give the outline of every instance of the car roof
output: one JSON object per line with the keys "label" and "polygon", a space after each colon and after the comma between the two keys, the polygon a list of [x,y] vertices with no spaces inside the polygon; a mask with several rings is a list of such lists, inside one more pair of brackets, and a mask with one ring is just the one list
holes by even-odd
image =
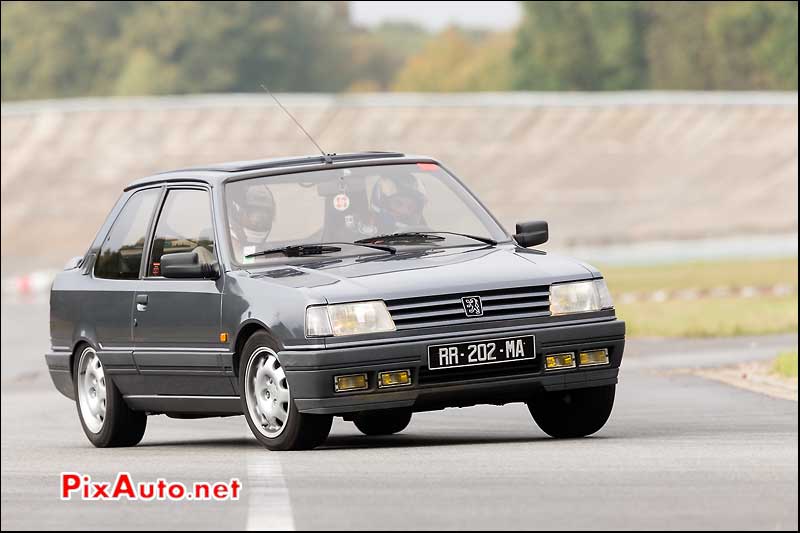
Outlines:
{"label": "car roof", "polygon": [[409,163],[423,161],[437,162],[433,159],[423,156],[411,156],[398,152],[369,151],[339,154],[330,154],[327,158],[319,155],[252,160],[229,162],[161,172],[134,181],[125,188],[126,191],[148,185],[171,182],[199,182],[214,186],[229,181],[263,175],[277,174],[287,169],[314,170],[336,167],[349,166],[366,163]]}

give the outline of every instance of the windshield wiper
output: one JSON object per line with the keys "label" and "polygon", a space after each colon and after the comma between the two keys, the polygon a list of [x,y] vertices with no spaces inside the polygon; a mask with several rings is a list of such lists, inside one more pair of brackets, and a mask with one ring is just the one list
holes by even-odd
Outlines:
{"label": "windshield wiper", "polygon": [[359,246],[382,251],[392,254],[396,254],[396,248],[389,246],[357,242],[353,243],[345,242],[334,242],[328,243],[292,245],[264,250],[259,251],[246,255],[245,258],[251,258],[275,254],[283,254],[289,257],[300,257],[312,255],[318,255],[338,252],[342,250],[341,246],[352,245]]}
{"label": "windshield wiper", "polygon": [[425,232],[403,232],[380,235],[356,241],[355,242],[360,244],[367,243],[383,242],[404,241],[440,241],[446,239],[440,235],[453,235],[468,238],[492,246],[497,245],[497,241],[486,237],[477,236],[469,234],[446,231],[427,231]]}
{"label": "windshield wiper", "polygon": [[301,245],[291,245],[258,251],[244,256],[246,258],[251,258],[281,253],[289,257],[300,257],[310,255],[319,255],[341,251],[341,247],[319,244],[305,244]]}

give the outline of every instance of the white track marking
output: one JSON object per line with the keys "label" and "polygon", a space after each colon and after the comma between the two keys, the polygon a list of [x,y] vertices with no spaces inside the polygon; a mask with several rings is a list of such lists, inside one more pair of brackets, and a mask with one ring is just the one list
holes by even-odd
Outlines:
{"label": "white track marking", "polygon": [[247,461],[248,483],[245,489],[248,499],[248,513],[246,527],[247,531],[293,531],[295,527],[289,494],[284,478],[281,463],[277,452],[264,451],[247,453]]}

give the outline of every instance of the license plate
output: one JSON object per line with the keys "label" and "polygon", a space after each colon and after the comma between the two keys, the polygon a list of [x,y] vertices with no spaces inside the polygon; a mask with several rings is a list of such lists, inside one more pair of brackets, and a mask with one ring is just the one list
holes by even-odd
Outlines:
{"label": "license plate", "polygon": [[428,346],[428,366],[430,370],[437,370],[451,368],[502,363],[518,361],[536,358],[534,336],[523,336],[521,337],[512,337],[475,342],[436,345]]}

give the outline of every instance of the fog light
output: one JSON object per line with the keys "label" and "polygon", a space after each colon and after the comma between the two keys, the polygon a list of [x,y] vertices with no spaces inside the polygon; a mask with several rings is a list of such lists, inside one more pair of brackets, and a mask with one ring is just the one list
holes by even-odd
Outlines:
{"label": "fog light", "polygon": [[593,350],[583,351],[579,353],[579,362],[581,366],[588,366],[603,365],[609,363],[608,350],[606,349]]}
{"label": "fog light", "polygon": [[386,388],[404,386],[411,384],[410,370],[400,370],[398,371],[386,371],[378,373],[378,386],[382,388]]}
{"label": "fog light", "polygon": [[360,374],[337,376],[334,378],[335,392],[343,392],[360,390],[364,390],[368,388],[368,383],[367,374],[364,373]]}
{"label": "fog light", "polygon": [[545,355],[545,370],[552,370],[570,368],[574,368],[576,365],[574,355],[574,353],[562,353]]}

